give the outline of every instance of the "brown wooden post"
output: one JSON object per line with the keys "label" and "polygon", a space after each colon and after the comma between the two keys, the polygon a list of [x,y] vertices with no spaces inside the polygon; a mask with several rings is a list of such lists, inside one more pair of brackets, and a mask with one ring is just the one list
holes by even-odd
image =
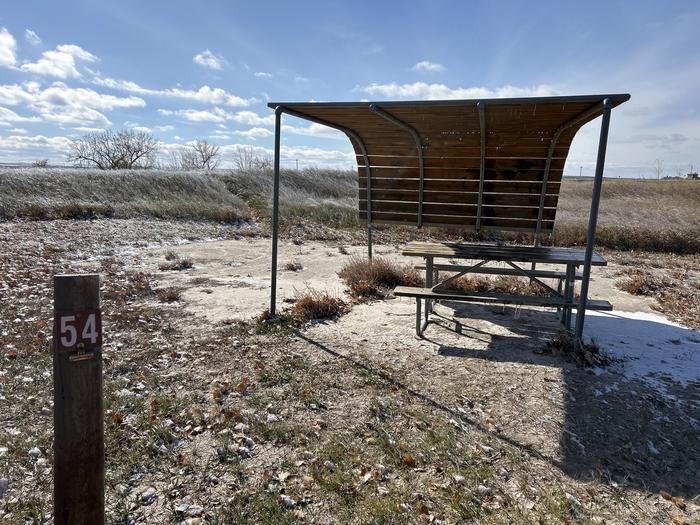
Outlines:
{"label": "brown wooden post", "polygon": [[104,524],[104,451],[102,383],[102,334],[100,309],[99,274],[85,275],[55,275],[54,280],[54,339],[53,343],[54,383],[54,525]]}

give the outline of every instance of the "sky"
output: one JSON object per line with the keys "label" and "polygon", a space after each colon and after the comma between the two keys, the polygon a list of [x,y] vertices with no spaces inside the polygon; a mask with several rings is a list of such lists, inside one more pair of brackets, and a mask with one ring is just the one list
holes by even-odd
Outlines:
{"label": "sky", "polygon": [[[267,101],[322,101],[450,99],[614,93],[631,93],[631,100],[613,111],[605,176],[657,177],[654,165],[659,159],[665,176],[683,175],[700,164],[700,3],[696,1],[563,1],[421,2],[377,1],[305,1],[285,2],[97,0],[23,1],[0,0],[0,163],[27,162],[47,157],[52,164],[65,164],[70,141],[92,131],[127,128],[151,132],[161,143],[164,156],[199,138],[221,146],[225,168],[239,146],[251,146],[258,154],[271,155],[274,118]],[[334,131],[287,116],[283,119],[282,166],[354,168],[354,158],[348,138]],[[593,175],[600,118],[582,128],[571,147],[565,175]]]}

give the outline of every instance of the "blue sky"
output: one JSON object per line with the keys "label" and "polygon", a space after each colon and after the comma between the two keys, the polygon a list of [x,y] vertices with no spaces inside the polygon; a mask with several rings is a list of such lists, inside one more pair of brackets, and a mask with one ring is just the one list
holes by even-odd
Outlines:
{"label": "blue sky", "polygon": [[[198,137],[220,145],[227,161],[238,145],[249,145],[266,154],[272,146],[272,113],[266,106],[267,101],[426,99],[630,92],[632,100],[613,112],[607,176],[652,176],[655,159],[663,160],[665,176],[700,166],[700,3],[696,2],[451,2],[294,2],[66,1],[28,1],[5,2],[0,13],[0,163],[46,158],[63,164],[69,140],[87,132],[107,128],[133,128],[151,131],[162,143],[164,153],[177,150]],[[287,165],[327,165],[348,168],[355,162],[346,138],[315,125],[285,117],[282,161]],[[592,174],[598,128],[598,121],[583,128],[573,143],[566,174]]]}

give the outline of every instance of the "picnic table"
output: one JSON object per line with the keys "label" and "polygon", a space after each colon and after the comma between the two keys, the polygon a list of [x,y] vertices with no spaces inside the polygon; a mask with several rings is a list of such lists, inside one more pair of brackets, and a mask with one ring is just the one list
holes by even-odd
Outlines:
{"label": "picnic table", "polygon": [[[585,263],[585,249],[560,247],[510,246],[491,244],[479,244],[411,242],[403,250],[402,255],[423,258],[425,263],[416,267],[425,270],[425,285],[421,287],[398,286],[394,291],[395,296],[416,298],[416,335],[421,337],[428,324],[433,302],[445,300],[461,302],[494,303],[556,308],[561,322],[568,330],[571,326],[571,313],[579,304],[574,296],[576,280],[582,280],[582,274],[575,270]],[[526,277],[544,289],[548,295],[521,295],[491,292],[469,292],[450,289],[449,284],[469,273]],[[587,299],[585,308],[593,310],[612,310],[612,306],[608,301]],[[595,250],[591,259],[592,266],[604,266],[608,262]],[[542,263],[563,269],[534,269],[534,265],[529,268],[517,263]],[[440,270],[457,273],[442,281],[438,279]],[[556,281],[556,289],[542,280],[549,279]],[[501,263],[501,266],[488,266],[489,263]],[[448,261],[435,263],[435,259],[445,259]],[[421,315],[422,308],[424,312],[424,321]]]}

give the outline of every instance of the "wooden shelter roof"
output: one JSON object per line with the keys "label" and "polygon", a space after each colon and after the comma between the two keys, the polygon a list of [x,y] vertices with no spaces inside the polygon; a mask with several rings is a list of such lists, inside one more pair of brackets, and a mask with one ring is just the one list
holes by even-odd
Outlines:
{"label": "wooden shelter roof", "polygon": [[583,125],[602,114],[604,100],[608,99],[613,107],[629,100],[628,93],[578,96],[429,101],[294,103],[271,102],[267,105],[289,114],[341,130],[351,139],[357,159],[359,182],[360,218],[371,223],[391,223],[460,228],[524,231],[537,234],[549,232],[553,229],[562,175],[569,148],[576,133]]}

